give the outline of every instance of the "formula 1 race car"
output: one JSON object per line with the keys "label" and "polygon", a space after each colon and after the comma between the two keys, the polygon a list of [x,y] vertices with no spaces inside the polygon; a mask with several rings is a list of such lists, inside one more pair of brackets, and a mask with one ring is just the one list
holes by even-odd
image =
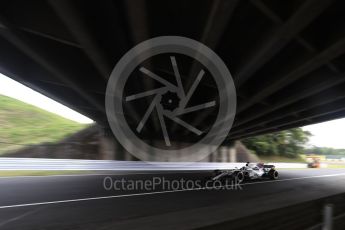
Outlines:
{"label": "formula 1 race car", "polygon": [[274,180],[278,179],[279,175],[277,171],[276,170],[274,165],[266,165],[262,163],[251,163],[247,162],[246,165],[239,169],[223,170],[216,170],[215,169],[213,177],[210,179],[214,181],[218,180],[220,181],[233,180],[238,182],[236,183],[242,183],[240,182],[256,179],[270,179]]}

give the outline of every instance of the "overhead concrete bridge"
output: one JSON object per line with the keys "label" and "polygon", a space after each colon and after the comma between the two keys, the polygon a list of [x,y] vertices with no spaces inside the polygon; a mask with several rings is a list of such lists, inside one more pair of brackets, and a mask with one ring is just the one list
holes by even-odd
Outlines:
{"label": "overhead concrete bridge", "polygon": [[[169,1],[154,0],[150,1],[65,1],[0,1],[0,72],[82,113],[107,129],[108,124],[105,112],[105,95],[107,83],[112,70],[121,57],[130,49],[141,42],[154,37],[171,35],[187,37],[199,41],[215,51],[228,67],[234,79],[237,95],[237,107],[235,120],[226,142],[247,137],[330,120],[345,117],[345,78],[344,74],[345,46],[345,26],[344,1],[320,0],[293,0],[287,1],[261,0]],[[149,66],[153,72],[169,77],[174,75],[169,62],[152,61]],[[128,89],[137,92],[139,88],[149,87],[150,83],[147,77],[129,84]],[[216,115],[217,110],[207,109],[198,121],[202,124],[212,121]],[[187,87],[195,78],[188,70],[193,65],[186,65],[182,80],[187,82]],[[142,110],[147,105],[133,106],[129,112],[135,117],[142,114]],[[201,80],[200,84],[205,92],[214,88],[209,82]],[[158,135],[146,138],[159,139]],[[198,103],[198,98],[193,102]]]}

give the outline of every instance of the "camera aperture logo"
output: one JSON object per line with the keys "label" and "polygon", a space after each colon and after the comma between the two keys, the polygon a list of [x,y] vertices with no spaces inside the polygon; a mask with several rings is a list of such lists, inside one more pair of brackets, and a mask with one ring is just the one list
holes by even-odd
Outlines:
{"label": "camera aperture logo", "polygon": [[112,72],[107,86],[106,97],[106,112],[110,126],[116,138],[127,151],[139,159],[145,161],[159,161],[194,162],[203,159],[218,148],[220,144],[224,141],[232,126],[236,110],[236,90],[231,74],[222,60],[211,49],[196,41],[185,37],[169,36],[165,36],[150,39],[139,44],[127,52],[117,64]]}

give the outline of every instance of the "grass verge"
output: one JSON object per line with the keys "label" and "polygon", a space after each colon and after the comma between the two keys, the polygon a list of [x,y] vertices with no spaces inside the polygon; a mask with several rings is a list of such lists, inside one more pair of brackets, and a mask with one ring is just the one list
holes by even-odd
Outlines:
{"label": "grass verge", "polygon": [[0,170],[0,178],[2,177],[6,177],[25,176],[41,176],[60,175],[70,175],[87,174],[91,174],[94,172],[90,171],[86,171],[66,170],[49,171],[41,170],[20,170],[16,171],[12,170]]}
{"label": "grass verge", "polygon": [[0,155],[9,152],[24,148],[25,146],[43,143],[55,143],[70,135],[89,126],[85,124],[80,124],[44,110],[12,98],[0,95]]}

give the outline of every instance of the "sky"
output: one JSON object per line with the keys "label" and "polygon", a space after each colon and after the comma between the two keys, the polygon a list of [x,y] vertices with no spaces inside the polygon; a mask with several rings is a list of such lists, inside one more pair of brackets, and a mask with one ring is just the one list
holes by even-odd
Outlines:
{"label": "sky", "polygon": [[[0,94],[17,99],[24,102],[35,106],[56,114],[79,123],[83,123],[86,124],[94,122],[87,117],[49,98],[21,84],[1,74],[0,75]],[[0,126],[1,129],[1,123]]]}
{"label": "sky", "polygon": [[[79,123],[92,123],[93,121],[87,117],[55,101],[23,85],[1,74],[0,75],[0,94],[8,96],[22,101],[28,103],[71,120],[75,121]],[[310,131],[313,135],[310,139],[308,144],[321,147],[345,148],[345,141],[344,137],[345,131],[345,119],[339,119],[331,121],[303,127],[304,130]],[[1,129],[1,123],[0,126]]]}
{"label": "sky", "polygon": [[307,126],[303,127],[304,131],[305,130],[309,131],[314,135],[310,138],[309,145],[312,145],[321,147],[344,148],[345,150],[345,119],[343,118],[344,119],[339,119],[321,123]]}

